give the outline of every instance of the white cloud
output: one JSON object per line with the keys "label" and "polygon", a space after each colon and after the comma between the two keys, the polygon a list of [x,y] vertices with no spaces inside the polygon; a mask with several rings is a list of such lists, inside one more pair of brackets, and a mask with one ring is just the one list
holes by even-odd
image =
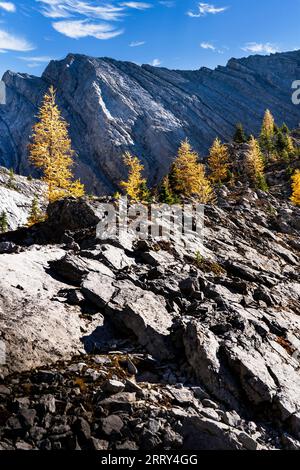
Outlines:
{"label": "white cloud", "polygon": [[39,63],[29,63],[28,62],[27,67],[32,68],[36,68],[41,66],[41,64]]}
{"label": "white cloud", "polygon": [[108,0],[103,2],[92,0],[36,0],[40,5],[40,12],[46,17],[62,21],[54,21],[52,24],[53,28],[60,33],[74,39],[83,38],[89,36],[99,39],[109,39],[117,36],[123,33],[124,29],[112,27],[111,22],[123,20],[130,10],[134,9],[143,11],[152,7],[151,3],[135,1],[121,1],[114,3]]}
{"label": "white cloud", "polygon": [[16,11],[16,7],[13,3],[9,2],[0,2],[0,9],[2,9],[8,12],[13,13]]}
{"label": "white cloud", "polygon": [[132,47],[139,47],[145,44],[145,41],[134,41],[130,43],[129,46]]}
{"label": "white cloud", "polygon": [[156,67],[161,65],[161,61],[158,59],[154,59],[151,64],[152,66]]}
{"label": "white cloud", "polygon": [[111,25],[107,23],[92,23],[87,20],[71,20],[69,21],[64,21],[56,22],[52,23],[53,28],[60,33],[66,36],[74,39],[78,39],[88,37],[92,37],[104,40],[112,38],[117,36],[123,33],[123,30],[117,30]]}
{"label": "white cloud", "polygon": [[120,3],[120,5],[126,7],[135,9],[142,10],[148,9],[153,7],[153,5],[148,3],[143,2],[139,2],[129,1],[130,2],[126,2]]}
{"label": "white cloud", "polygon": [[19,57],[19,59],[27,62],[36,63],[47,63],[54,59],[50,58],[52,57],[46,56],[21,56],[23,57]]}
{"label": "white cloud", "polygon": [[51,18],[66,18],[81,15],[85,17],[110,21],[119,20],[124,14],[124,7],[111,5],[110,4],[98,6],[93,3],[95,2],[76,0],[35,0],[43,5],[41,11],[44,16]]}
{"label": "white cloud", "polygon": [[198,12],[195,13],[191,11],[188,11],[187,14],[188,16],[196,18],[205,16],[209,14],[216,14],[221,13],[227,10],[229,8],[227,7],[215,7],[214,5],[205,3],[199,3],[198,6]]}
{"label": "white cloud", "polygon": [[229,49],[228,48],[227,46],[223,46],[219,48],[219,47],[217,48],[216,46],[209,42],[202,42],[200,45],[201,48],[203,49],[212,51],[219,54],[224,54],[225,51]]}
{"label": "white cloud", "polygon": [[202,49],[211,50],[215,51],[216,49],[214,45],[210,43],[206,42],[202,42],[200,45],[200,46]]}
{"label": "white cloud", "polygon": [[268,42],[268,43],[249,42],[241,49],[245,51],[260,54],[266,53],[269,54],[277,52],[280,52],[280,49],[274,44]]}
{"label": "white cloud", "polygon": [[26,39],[7,32],[8,31],[0,30],[0,49],[2,52],[5,51],[18,51],[25,52],[33,50],[34,48]]}
{"label": "white cloud", "polygon": [[172,7],[176,6],[176,2],[173,0],[162,0],[158,2],[160,3],[160,4],[168,8],[172,8]]}

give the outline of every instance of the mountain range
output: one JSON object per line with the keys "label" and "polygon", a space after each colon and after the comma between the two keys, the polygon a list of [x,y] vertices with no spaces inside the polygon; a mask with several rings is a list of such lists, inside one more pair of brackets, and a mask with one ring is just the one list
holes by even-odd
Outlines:
{"label": "mountain range", "polygon": [[95,58],[82,55],[70,54],[63,60],[50,62],[41,77],[7,71],[3,76],[7,98],[6,104],[0,106],[0,164],[26,176],[34,172],[28,161],[28,144],[32,125],[44,94],[51,84],[57,89],[58,102],[63,115],[70,125],[70,133],[77,157],[75,172],[86,185],[90,192],[110,193],[116,190],[119,181],[125,176],[126,170],[122,162],[122,154],[127,150],[139,156],[145,167],[145,172],[151,184],[156,183],[167,172],[181,140],[187,137],[203,159],[216,135],[225,141],[231,138],[236,122],[242,122],[247,133],[257,133],[261,125],[262,117],[266,108],[270,108],[278,123],[286,122],[289,127],[296,127],[300,121],[300,107],[292,103],[292,83],[300,77],[300,50],[263,56],[256,55],[240,59],[231,59],[226,66],[220,66],[213,70],[204,67],[193,71],[174,70],[113,60],[109,58]]}

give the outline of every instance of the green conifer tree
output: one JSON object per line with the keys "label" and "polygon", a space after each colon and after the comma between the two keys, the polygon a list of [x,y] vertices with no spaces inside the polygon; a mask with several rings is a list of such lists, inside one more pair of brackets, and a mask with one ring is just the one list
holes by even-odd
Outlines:
{"label": "green conifer tree", "polygon": [[159,198],[160,202],[170,205],[177,204],[179,201],[178,195],[177,197],[172,190],[170,183],[169,177],[168,175],[163,179],[159,193]]}
{"label": "green conifer tree", "polygon": [[39,200],[37,194],[36,194],[33,199],[31,205],[31,207],[27,224],[30,227],[44,220],[44,218],[41,212],[39,204]]}
{"label": "green conifer tree", "polygon": [[236,143],[241,144],[246,142],[247,140],[247,138],[244,131],[243,126],[241,123],[237,123],[236,126],[235,132],[233,137],[233,141]]}
{"label": "green conifer tree", "polygon": [[0,233],[4,233],[8,231],[8,222],[7,215],[5,211],[2,211],[1,215],[0,216]]}

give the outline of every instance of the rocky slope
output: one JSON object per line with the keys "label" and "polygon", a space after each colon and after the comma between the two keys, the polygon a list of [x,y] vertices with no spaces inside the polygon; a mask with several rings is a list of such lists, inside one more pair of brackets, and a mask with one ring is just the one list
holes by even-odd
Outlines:
{"label": "rocky slope", "polygon": [[53,84],[58,90],[59,103],[66,118],[70,123],[70,130],[74,146],[78,154],[77,173],[91,190],[106,193],[116,190],[116,185],[124,175],[124,169],[120,159],[125,149],[140,155],[152,184],[165,174],[181,140],[187,136],[196,150],[204,154],[217,134],[226,141],[232,136],[236,122],[242,122],[248,132],[258,132],[265,108],[270,108],[279,124],[285,120],[290,127],[295,127],[300,122],[300,107],[292,104],[292,82],[300,78],[300,51],[265,56],[253,56],[243,59],[229,61],[226,67],[219,67],[214,70],[204,68],[194,71],[183,71],[137,65],[106,58],[98,59],[81,55],[70,54],[63,61],[51,61],[41,78],[7,71],[3,78],[7,88],[7,104],[0,106],[0,165],[15,168],[21,175],[30,173],[27,157],[27,145],[31,127],[41,99],[49,84]]}
{"label": "rocky slope", "polygon": [[45,199],[44,195],[45,191],[45,185],[40,180],[34,179],[29,179],[23,176],[11,174],[6,168],[0,167],[0,213],[5,212],[7,216],[8,226],[8,230],[14,230],[19,227],[23,226],[27,223],[33,199],[35,195],[38,197],[41,208],[45,207]]}
{"label": "rocky slope", "polygon": [[194,244],[184,247],[173,240],[161,242],[153,240],[134,242],[129,234],[121,244],[114,238],[100,239],[94,228],[100,220],[98,199],[68,200],[49,206],[47,222],[30,229],[24,229],[0,236],[0,306],[1,343],[6,349],[6,361],[2,360],[2,383],[0,387],[0,447],[4,449],[261,449],[300,449],[299,309],[300,305],[299,260],[300,209],[270,194],[253,191],[242,183],[233,189],[220,188],[217,206],[207,206],[205,210],[204,246],[195,239]]}

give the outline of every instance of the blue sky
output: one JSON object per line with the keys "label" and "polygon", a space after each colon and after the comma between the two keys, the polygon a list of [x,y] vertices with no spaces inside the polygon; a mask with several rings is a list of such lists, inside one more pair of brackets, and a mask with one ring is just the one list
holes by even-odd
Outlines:
{"label": "blue sky", "polygon": [[50,59],[61,59],[70,52],[98,56],[108,56],[116,59],[133,61],[139,64],[146,63],[169,68],[197,69],[203,66],[212,67],[225,64],[230,57],[240,57],[255,53],[267,54],[273,52],[300,49],[299,27],[300,9],[300,0],[210,0],[206,3],[195,0],[142,0],[138,1],[116,0],[0,0],[0,77],[6,69],[40,75]]}

